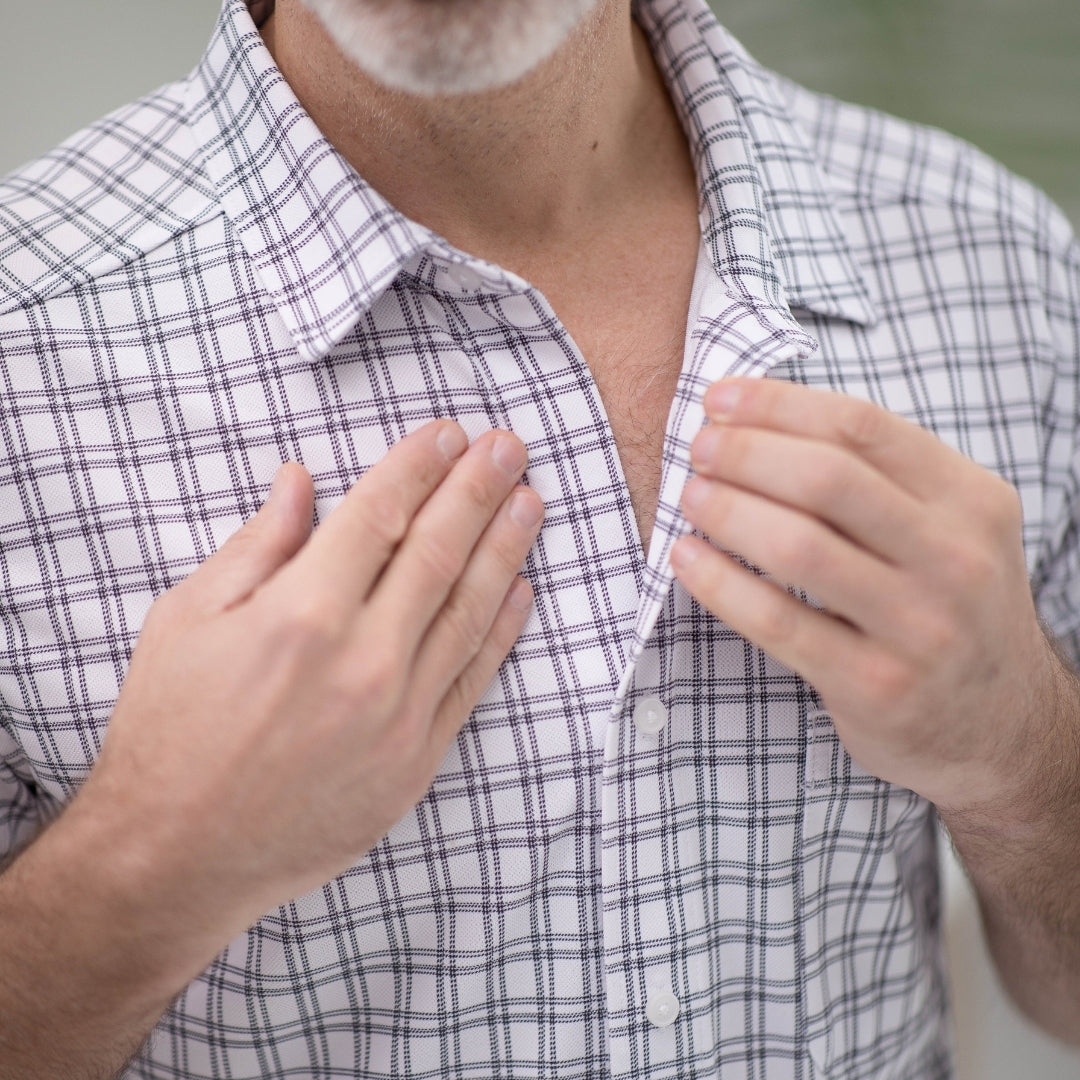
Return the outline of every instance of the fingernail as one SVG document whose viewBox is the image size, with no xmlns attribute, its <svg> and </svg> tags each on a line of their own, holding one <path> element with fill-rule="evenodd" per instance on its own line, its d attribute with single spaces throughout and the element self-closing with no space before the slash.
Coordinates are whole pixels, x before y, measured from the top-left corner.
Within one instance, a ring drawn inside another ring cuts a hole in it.
<svg viewBox="0 0 1080 1080">
<path fill-rule="evenodd" d="M 704 402 L 707 414 L 714 419 L 724 419 L 729 417 L 733 414 L 741 394 L 741 388 L 734 382 L 722 381 L 712 385 L 705 394 Z"/>
<path fill-rule="evenodd" d="M 436 443 L 440 451 L 447 460 L 454 460 L 462 455 L 468 447 L 468 438 L 463 429 L 455 422 L 442 427 L 436 438 Z"/>
<path fill-rule="evenodd" d="M 718 454 L 720 441 L 722 437 L 720 431 L 706 426 L 695 438 L 691 446 L 691 464 L 699 472 L 704 471 Z"/>
<path fill-rule="evenodd" d="M 533 605 L 533 591 L 529 583 L 524 578 L 517 578 L 508 593 L 508 601 L 513 607 L 522 612 L 529 612 Z"/>
<path fill-rule="evenodd" d="M 491 451 L 493 459 L 507 474 L 516 475 L 524 468 L 527 458 L 525 448 L 519 440 L 506 434 L 495 439 Z"/>
<path fill-rule="evenodd" d="M 670 561 L 673 568 L 688 567 L 697 559 L 699 553 L 693 544 L 684 540 L 679 540 L 673 546 L 670 553 Z"/>
<path fill-rule="evenodd" d="M 275 475 L 271 487 L 266 500 L 266 504 L 280 497 L 280 496 L 286 485 L 283 476 L 284 468 L 280 465 Z"/>
<path fill-rule="evenodd" d="M 695 478 L 688 481 L 683 490 L 682 505 L 689 508 L 697 507 L 703 503 L 706 494 L 704 482 Z"/>
<path fill-rule="evenodd" d="M 543 515 L 543 505 L 539 497 L 534 494 L 525 492 L 518 492 L 510 499 L 509 514 L 514 523 L 524 529 L 530 529 L 538 523 Z"/>
</svg>

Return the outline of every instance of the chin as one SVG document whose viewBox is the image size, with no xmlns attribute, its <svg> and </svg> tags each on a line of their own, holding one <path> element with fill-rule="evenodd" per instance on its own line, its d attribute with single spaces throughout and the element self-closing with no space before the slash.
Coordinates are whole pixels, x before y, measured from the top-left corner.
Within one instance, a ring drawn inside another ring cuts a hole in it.
<svg viewBox="0 0 1080 1080">
<path fill-rule="evenodd" d="M 478 93 L 503 87 L 518 81 L 555 52 L 589 12 L 598 6 L 599 0 L 301 0 L 314 13 L 345 56 L 371 78 L 391 89 L 426 96 Z"/>
</svg>

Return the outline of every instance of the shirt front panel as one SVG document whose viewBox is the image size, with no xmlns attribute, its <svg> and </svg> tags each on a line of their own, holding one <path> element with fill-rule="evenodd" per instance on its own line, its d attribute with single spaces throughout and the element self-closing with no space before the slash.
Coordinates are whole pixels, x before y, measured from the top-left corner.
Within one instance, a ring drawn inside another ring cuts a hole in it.
<svg viewBox="0 0 1080 1080">
<path fill-rule="evenodd" d="M 528 480 L 548 505 L 544 529 L 526 567 L 538 598 L 528 626 L 421 802 L 365 859 L 325 887 L 270 914 L 228 948 L 176 1003 L 129 1072 L 133 1076 L 520 1076 L 929 1077 L 947 1074 L 930 809 L 920 799 L 862 774 L 844 753 L 814 691 L 700 610 L 671 580 L 665 553 L 684 526 L 676 510 L 705 384 L 732 369 L 800 381 L 870 398 L 924 425 L 1021 486 L 1032 573 L 1054 580 L 1069 462 L 1067 339 L 1052 332 L 1043 255 L 976 204 L 985 196 L 893 195 L 926 147 L 900 145 L 908 130 L 860 131 L 866 114 L 812 116 L 818 99 L 797 102 L 835 171 L 855 153 L 885 194 L 829 192 L 774 86 L 696 4 L 643 4 L 640 13 L 689 133 L 702 188 L 704 258 L 698 266 L 683 370 L 670 416 L 651 564 L 644 567 L 616 449 L 589 371 L 543 297 L 506 271 L 471 259 L 396 214 L 344 167 L 301 113 L 236 2 L 229 8 L 189 100 L 191 123 L 166 141 L 201 163 L 187 187 L 188 228 L 151 230 L 141 249 L 118 222 L 89 273 L 56 264 L 0 316 L 5 440 L 0 492 L 3 618 L 9 654 L 1 675 L 4 822 L 15 837 L 74 793 L 91 766 L 149 602 L 204 559 L 259 505 L 280 460 L 301 460 L 315 476 L 319 520 L 398 437 L 436 415 L 457 417 L 472 435 L 496 425 L 513 428 L 530 448 Z M 632 719 L 637 705 L 655 699 L 669 714 L 659 735 L 640 734 Z M 669 1027 L 649 1023 L 646 1002 L 667 990 L 681 1008 Z M 153 116 L 177 114 L 156 104 L 127 125 L 150 147 Z M 57 216 L 41 211 L 21 245 L 31 251 Z M 144 205 L 171 174 L 158 160 L 146 174 Z M 958 175 L 955 146 L 948 161 L 930 179 Z M 1075 308 L 1057 291 L 1057 326 Z"/>
<path fill-rule="evenodd" d="M 574 346 L 537 294 L 463 294 L 449 265 L 424 257 L 383 294 L 355 332 L 317 366 L 296 357 L 271 305 L 256 308 L 271 331 L 254 351 L 219 301 L 232 281 L 256 285 L 237 240 L 215 221 L 200 242 L 213 255 L 199 272 L 202 311 L 217 305 L 219 320 L 192 333 L 130 331 L 110 299 L 50 304 L 48 332 L 65 345 L 41 368 L 51 423 L 27 436 L 44 502 L 33 519 L 60 528 L 58 568 L 35 573 L 41 542 L 11 546 L 8 562 L 22 587 L 18 678 L 34 695 L 5 694 L 12 724 L 41 784 L 61 803 L 90 768 L 122 676 L 122 643 L 132 644 L 150 601 L 213 549 L 251 512 L 282 457 L 303 461 L 315 478 L 320 519 L 397 438 L 435 415 L 455 416 L 474 435 L 492 426 L 511 427 L 531 450 L 528 480 L 548 505 L 545 529 L 525 568 L 538 593 L 534 616 L 423 800 L 366 859 L 323 889 L 270 914 L 228 949 L 178 1000 L 131 1071 L 133 1076 L 267 1076 L 354 1070 L 360 1075 L 677 1075 L 746 1070 L 760 1054 L 773 1072 L 808 1069 L 800 1047 L 809 1002 L 795 967 L 804 931 L 796 852 L 805 811 L 801 783 L 809 693 L 800 681 L 704 615 L 675 588 L 627 683 L 626 662 L 647 595 L 630 505 L 599 396 Z M 696 385 L 758 351 L 738 331 L 760 326 L 716 284 L 699 297 L 684 383 Z M 162 250 L 117 294 L 137 310 L 162 310 L 176 263 Z M 632 703 L 657 695 L 671 711 L 663 736 L 642 738 L 617 703 L 621 685 Z M 655 1031 L 642 1016 L 649 993 L 668 986 L 683 1002 L 685 1023 Z M 9 356 L 44 331 L 6 334 Z M 886 848 L 895 841 L 882 822 L 876 835 Z M 69 683 L 73 649 L 81 683 Z M 67 501 L 48 485 L 59 475 Z"/>
</svg>

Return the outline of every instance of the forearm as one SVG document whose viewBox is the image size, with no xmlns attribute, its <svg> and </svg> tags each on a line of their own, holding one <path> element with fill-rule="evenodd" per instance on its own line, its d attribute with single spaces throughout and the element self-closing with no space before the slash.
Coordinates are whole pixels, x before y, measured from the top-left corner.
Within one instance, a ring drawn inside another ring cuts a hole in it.
<svg viewBox="0 0 1080 1080">
<path fill-rule="evenodd" d="M 145 619 L 94 772 L 63 816 L 0 877 L 0 1056 L 4 1080 L 107 1078 L 123 1066 L 174 997 L 233 939 L 268 910 L 318 887 L 353 864 L 423 797 L 447 751 L 524 628 L 532 602 L 531 586 L 517 575 L 540 531 L 544 506 L 520 481 L 528 461 L 525 446 L 509 432 L 489 432 L 471 444 L 458 424 L 436 420 L 402 439 L 355 484 L 331 517 L 313 533 L 314 485 L 299 465 L 282 466 L 265 507 L 196 570 L 156 601 Z"/>
<path fill-rule="evenodd" d="M 1063 667 L 1053 698 L 1043 706 L 1054 711 L 1053 736 L 1033 748 L 1029 760 L 1016 763 L 1020 792 L 983 807 L 940 810 L 978 896 L 986 939 L 1005 986 L 1018 1006 L 1042 1027 L 1074 1045 L 1080 1045 L 1080 684 Z"/>
<path fill-rule="evenodd" d="M 0 875 L 0 1072 L 5 1080 L 103 1080 L 116 1075 L 142 1043 L 173 997 L 212 959 L 214 950 L 189 933 L 185 944 L 166 922 L 167 915 L 151 910 L 156 898 L 117 856 L 114 840 L 87 815 L 78 811 L 77 803 Z"/>
</svg>

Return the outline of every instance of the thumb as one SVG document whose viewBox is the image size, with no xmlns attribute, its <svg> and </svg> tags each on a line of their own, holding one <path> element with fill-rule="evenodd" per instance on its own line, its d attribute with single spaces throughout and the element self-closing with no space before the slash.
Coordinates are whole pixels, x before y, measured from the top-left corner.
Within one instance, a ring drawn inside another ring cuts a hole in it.
<svg viewBox="0 0 1080 1080">
<path fill-rule="evenodd" d="M 298 463 L 286 462 L 277 471 L 269 496 L 260 509 L 211 556 L 172 591 L 182 594 L 182 606 L 188 614 L 204 617 L 219 613 L 239 604 L 297 553 L 311 535 L 314 503 L 313 481 L 307 470 Z"/>
</svg>

